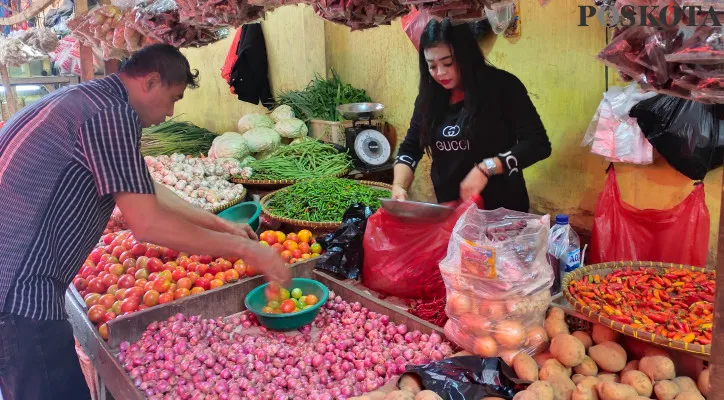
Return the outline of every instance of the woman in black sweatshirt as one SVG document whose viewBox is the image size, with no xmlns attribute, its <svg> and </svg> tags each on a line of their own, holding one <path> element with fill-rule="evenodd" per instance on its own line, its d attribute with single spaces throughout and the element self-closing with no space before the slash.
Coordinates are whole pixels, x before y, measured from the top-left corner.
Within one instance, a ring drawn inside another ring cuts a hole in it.
<svg viewBox="0 0 724 400">
<path fill-rule="evenodd" d="M 420 72 L 419 92 L 407 136 L 400 146 L 394 167 L 393 198 L 407 200 L 407 192 L 414 179 L 414 170 L 425 152 L 432 157 L 431 177 L 438 202 L 442 203 L 459 199 L 466 200 L 478 193 L 482 194 L 485 209 L 503 208 L 527 212 L 529 208 L 529 200 L 522 169 L 550 156 L 551 146 L 544 127 L 524 85 L 513 75 L 488 64 L 469 25 L 454 25 L 447 19 L 441 21 L 432 20 L 422 33 L 419 52 Z"/>
</svg>

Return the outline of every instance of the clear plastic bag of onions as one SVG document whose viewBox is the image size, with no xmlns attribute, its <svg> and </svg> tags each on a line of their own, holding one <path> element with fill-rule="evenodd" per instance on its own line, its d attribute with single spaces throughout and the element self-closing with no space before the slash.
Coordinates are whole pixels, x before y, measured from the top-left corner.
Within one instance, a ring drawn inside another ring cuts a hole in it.
<svg viewBox="0 0 724 400">
<path fill-rule="evenodd" d="M 553 282 L 553 271 L 546 260 L 547 238 L 550 222 L 549 215 L 541 216 L 503 209 L 488 211 L 471 207 L 459 219 L 454 229 L 449 243 L 447 257 L 439 264 L 447 292 L 446 312 L 449 318 L 444 328 L 447 338 L 466 350 L 483 357 L 500 357 L 510 363 L 518 352 L 524 351 L 532 356 L 546 348 L 548 340 L 543 324 L 550 299 L 550 288 Z"/>
</svg>

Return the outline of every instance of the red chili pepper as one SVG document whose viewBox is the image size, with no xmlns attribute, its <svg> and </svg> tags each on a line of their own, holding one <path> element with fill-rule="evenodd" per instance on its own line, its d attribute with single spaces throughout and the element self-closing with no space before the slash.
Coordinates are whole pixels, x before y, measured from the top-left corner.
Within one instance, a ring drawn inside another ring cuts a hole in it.
<svg viewBox="0 0 724 400">
<path fill-rule="evenodd" d="M 712 295 L 704 293 L 700 293 L 699 296 L 702 300 L 714 303 L 714 298 Z"/>
<path fill-rule="evenodd" d="M 609 315 L 609 318 L 616 321 L 626 324 L 630 324 L 632 323 L 632 319 L 630 316 L 624 315 Z"/>
<path fill-rule="evenodd" d="M 698 340 L 699 343 L 703 345 L 706 345 L 711 344 L 711 340 L 706 338 L 703 338 L 699 337 Z"/>
<path fill-rule="evenodd" d="M 660 323 L 665 323 L 667 322 L 667 318 L 665 315 L 661 314 L 652 314 L 648 316 L 648 317 L 655 322 Z"/>
</svg>

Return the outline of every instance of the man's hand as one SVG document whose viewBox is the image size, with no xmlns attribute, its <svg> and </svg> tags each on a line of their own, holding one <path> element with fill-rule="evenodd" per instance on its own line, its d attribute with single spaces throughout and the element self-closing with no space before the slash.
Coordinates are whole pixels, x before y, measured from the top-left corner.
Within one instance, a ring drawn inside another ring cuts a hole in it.
<svg viewBox="0 0 724 400">
<path fill-rule="evenodd" d="M 244 262 L 265 275 L 266 279 L 270 282 L 274 282 L 278 283 L 283 287 L 290 287 L 291 283 L 291 274 L 289 268 L 279 254 L 271 248 L 257 243 L 249 243 L 248 247 L 244 252 Z"/>
<path fill-rule="evenodd" d="M 463 180 L 460 185 L 460 197 L 462 201 L 468 200 L 477 194 L 480 194 L 487 185 L 488 181 L 488 177 L 476 167 L 474 167 Z"/>
<path fill-rule="evenodd" d="M 229 221 L 219 218 L 219 227 L 218 231 L 223 232 L 234 234 L 254 241 L 258 241 L 258 237 L 252 228 L 248 224 L 242 223 L 237 223 Z"/>
<path fill-rule="evenodd" d="M 408 196 L 407 192 L 401 185 L 395 184 L 392 187 L 392 193 L 391 198 L 397 200 L 408 200 Z"/>
</svg>

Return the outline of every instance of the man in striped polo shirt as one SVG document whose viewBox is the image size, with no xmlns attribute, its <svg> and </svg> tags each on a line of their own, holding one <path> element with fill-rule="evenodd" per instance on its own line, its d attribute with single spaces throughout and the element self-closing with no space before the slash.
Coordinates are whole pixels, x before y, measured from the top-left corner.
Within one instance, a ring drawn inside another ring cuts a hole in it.
<svg viewBox="0 0 724 400">
<path fill-rule="evenodd" d="M 173 113 L 175 103 L 182 98 L 186 87 L 196 87 L 197 73 L 193 73 L 186 58 L 173 46 L 154 44 L 135 53 L 118 74 L 56 91 L 18 113 L 0 131 L 0 389 L 5 400 L 60 399 L 86 399 L 90 397 L 74 348 L 73 332 L 64 312 L 64 294 L 85 258 L 99 239 L 114 207 L 118 205 L 136 238 L 185 252 L 242 258 L 262 271 L 269 279 L 289 284 L 289 271 L 274 250 L 259 245 L 249 226 L 229 223 L 212 214 L 193 207 L 162 186 L 154 183 L 146 168 L 140 149 L 141 128 L 162 122 Z"/>
</svg>

